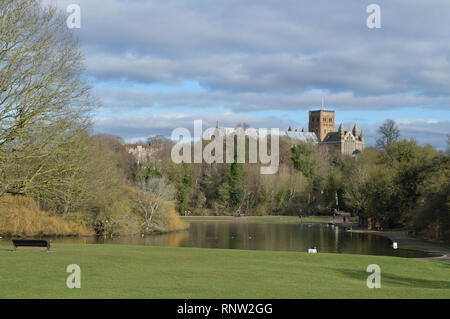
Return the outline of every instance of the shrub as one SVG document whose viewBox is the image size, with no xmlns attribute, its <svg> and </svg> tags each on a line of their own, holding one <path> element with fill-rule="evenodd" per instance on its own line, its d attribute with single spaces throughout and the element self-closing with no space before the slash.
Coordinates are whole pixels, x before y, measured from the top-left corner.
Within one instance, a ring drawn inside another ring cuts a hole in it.
<svg viewBox="0 0 450 319">
<path fill-rule="evenodd" d="M 137 218 L 139 218 L 142 232 L 166 232 L 184 229 L 189 225 L 181 220 L 177 211 L 174 203 L 168 200 L 161 194 L 165 193 L 161 190 L 153 192 L 148 192 L 134 187 L 126 186 L 123 189 L 128 198 L 128 202 L 133 203 L 132 210 Z"/>
<path fill-rule="evenodd" d="M 115 201 L 104 210 L 100 212 L 95 221 L 95 229 L 98 234 L 107 235 L 133 235 L 141 233 L 141 230 L 143 223 L 142 219 L 137 216 L 133 211 L 133 208 L 129 200 L 125 199 L 120 199 Z"/>
<path fill-rule="evenodd" d="M 66 235 L 64 236 L 77 235 L 89 235 L 93 233 L 85 226 L 77 224 L 71 221 L 67 221 L 57 216 L 50 216 L 47 212 L 40 210 L 39 205 L 32 199 L 21 196 L 5 195 L 0 200 L 0 233 L 9 236 L 18 236 L 22 237 L 31 236 L 41 236 L 45 235 L 52 236 Z"/>
</svg>

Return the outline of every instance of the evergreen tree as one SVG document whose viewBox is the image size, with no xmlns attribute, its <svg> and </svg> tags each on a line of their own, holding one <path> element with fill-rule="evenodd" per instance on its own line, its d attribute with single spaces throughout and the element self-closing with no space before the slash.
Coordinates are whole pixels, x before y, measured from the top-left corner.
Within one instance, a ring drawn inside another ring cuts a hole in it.
<svg viewBox="0 0 450 319">
<path fill-rule="evenodd" d="M 243 164 L 234 162 L 231 166 L 230 171 L 229 181 L 230 191 L 230 198 L 231 206 L 235 207 L 240 205 L 244 198 L 243 172 Z"/>
<path fill-rule="evenodd" d="M 191 172 L 187 169 L 185 165 L 183 165 L 183 173 L 181 180 L 178 184 L 177 196 L 179 211 L 182 215 L 187 209 L 187 208 L 190 198 L 191 189 L 193 185 L 193 181 Z"/>
</svg>

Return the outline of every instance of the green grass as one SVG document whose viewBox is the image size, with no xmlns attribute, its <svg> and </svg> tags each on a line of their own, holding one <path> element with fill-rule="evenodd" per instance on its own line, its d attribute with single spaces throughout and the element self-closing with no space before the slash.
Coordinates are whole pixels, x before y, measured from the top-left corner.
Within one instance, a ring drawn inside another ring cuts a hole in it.
<svg viewBox="0 0 450 319">
<path fill-rule="evenodd" d="M 52 244 L 54 252 L 47 253 L 38 248 L 21 248 L 16 252 L 12 252 L 10 243 L 0 243 L 0 298 L 450 298 L 450 263 L 390 257 L 335 254 L 313 254 L 290 252 L 231 250 L 110 245 L 82 245 Z M 67 289 L 66 284 L 66 267 L 70 264 L 79 264 L 82 272 L 82 289 Z M 377 264 L 381 267 L 382 289 L 368 289 L 366 285 L 367 276 L 366 269 L 369 264 Z"/>
<path fill-rule="evenodd" d="M 184 216 L 180 218 L 186 221 L 218 221 L 223 222 L 227 221 L 231 222 L 254 223 L 267 223 L 296 224 L 300 224 L 301 220 L 298 216 L 249 216 L 241 217 L 237 218 L 232 216 L 190 216 L 184 217 Z M 303 217 L 302 220 L 304 223 L 317 222 L 327 222 L 329 217 L 313 216 L 309 217 Z"/>
</svg>

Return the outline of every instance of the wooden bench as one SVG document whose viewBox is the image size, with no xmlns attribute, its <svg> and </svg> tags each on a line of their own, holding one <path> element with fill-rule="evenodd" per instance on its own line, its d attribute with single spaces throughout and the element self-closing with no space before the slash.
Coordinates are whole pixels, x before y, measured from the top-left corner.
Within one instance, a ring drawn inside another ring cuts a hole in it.
<svg viewBox="0 0 450 319">
<path fill-rule="evenodd" d="M 50 252 L 50 242 L 46 240 L 12 240 L 14 247 L 14 251 L 16 251 L 17 247 L 21 246 L 24 247 L 46 247 L 48 252 L 49 250 Z"/>
</svg>

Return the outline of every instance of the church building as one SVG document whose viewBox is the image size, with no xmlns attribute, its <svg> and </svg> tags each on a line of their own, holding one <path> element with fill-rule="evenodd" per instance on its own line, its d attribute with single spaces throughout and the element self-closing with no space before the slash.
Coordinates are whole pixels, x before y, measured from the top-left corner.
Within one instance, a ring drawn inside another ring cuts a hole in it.
<svg viewBox="0 0 450 319">
<path fill-rule="evenodd" d="M 364 135 L 361 129 L 360 132 L 356 123 L 352 130 L 345 131 L 342 123 L 341 123 L 337 132 L 335 128 L 335 112 L 328 110 L 316 110 L 309 112 L 309 132 L 314 132 L 317 136 L 319 145 L 322 146 L 339 151 L 343 154 L 352 156 L 357 154 L 364 149 Z"/>
</svg>

